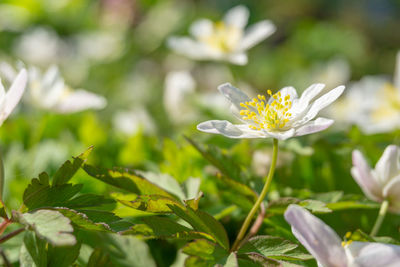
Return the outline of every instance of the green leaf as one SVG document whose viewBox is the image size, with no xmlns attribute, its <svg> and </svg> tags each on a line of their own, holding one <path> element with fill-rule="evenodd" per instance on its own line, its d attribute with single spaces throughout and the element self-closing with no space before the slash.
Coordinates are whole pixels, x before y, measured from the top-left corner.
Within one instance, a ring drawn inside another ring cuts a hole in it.
<svg viewBox="0 0 400 267">
<path fill-rule="evenodd" d="M 325 206 L 327 205 L 324 202 L 315 200 L 305 200 L 298 203 L 300 205 L 314 213 L 329 213 L 333 211 Z"/>
<path fill-rule="evenodd" d="M 87 265 L 87 267 L 110 266 L 112 266 L 112 262 L 110 260 L 109 254 L 105 253 L 101 248 L 96 248 L 92 253 L 89 259 L 89 261 Z"/>
<path fill-rule="evenodd" d="M 303 251 L 297 249 L 298 245 L 279 237 L 267 236 L 256 236 L 248 240 L 239 250 L 238 253 L 240 254 L 244 254 L 253 252 L 258 253 L 266 257 L 275 259 L 298 260 L 307 260 L 312 258 L 312 256 L 303 252 Z"/>
<path fill-rule="evenodd" d="M 170 205 L 175 205 L 183 207 L 183 205 L 174 199 L 160 195 L 142 195 L 138 197 L 133 201 L 121 200 L 117 200 L 121 203 L 126 206 L 143 211 L 155 213 L 170 213 L 172 212 L 169 206 Z"/>
<path fill-rule="evenodd" d="M 198 231 L 207 233 L 213 236 L 217 241 L 223 248 L 228 249 L 229 247 L 229 241 L 225 230 L 221 223 L 214 218 L 210 215 L 200 210 L 196 210 L 196 211 L 189 207 L 186 207 L 186 209 L 182 209 L 182 208 L 176 205 L 169 205 L 170 209 L 178 216 L 189 223 L 194 229 Z"/>
<path fill-rule="evenodd" d="M 190 240 L 195 239 L 204 238 L 215 242 L 215 238 L 208 234 L 203 232 L 199 232 L 184 226 L 175 222 L 170 219 L 162 217 L 149 217 L 141 219 L 147 224 L 142 224 L 134 225 L 130 230 L 122 232 L 122 234 L 127 235 L 127 234 L 140 235 L 147 238 L 179 239 Z"/>
<path fill-rule="evenodd" d="M 4 166 L 3 161 L 3 156 L 1 152 L 0 153 L 0 202 L 3 202 L 4 184 L 5 180 Z"/>
<path fill-rule="evenodd" d="M 229 254 L 228 252 L 217 244 L 203 239 L 198 239 L 185 245 L 182 249 L 184 253 L 189 255 L 198 257 L 204 260 L 211 261 L 215 263 L 227 257 Z"/>
<path fill-rule="evenodd" d="M 267 209 L 269 213 L 276 214 L 283 214 L 288 206 L 291 204 L 297 204 L 307 209 L 308 209 L 314 213 L 328 213 L 333 211 L 327 206 L 330 204 L 327 204 L 321 201 L 308 199 L 306 200 L 301 200 L 296 198 L 288 197 L 284 197 L 286 198 L 282 198 L 270 202 Z"/>
<path fill-rule="evenodd" d="M 187 199 L 186 198 L 185 193 L 179 184 L 173 177 L 168 174 L 155 173 L 151 172 L 146 172 L 138 171 L 137 173 L 145 178 L 152 183 L 155 184 L 166 191 L 176 196 L 181 200 Z"/>
<path fill-rule="evenodd" d="M 203 197 L 203 193 L 201 192 L 199 192 L 197 196 L 198 197 L 196 197 L 192 199 L 190 199 L 184 200 L 184 203 L 188 206 L 194 210 L 197 210 L 198 208 L 200 199 Z"/>
<path fill-rule="evenodd" d="M 252 189 L 246 185 L 237 181 L 233 180 L 226 176 L 218 173 L 217 177 L 221 182 L 223 184 L 231 190 L 236 192 L 245 196 L 249 199 L 254 202 L 257 200 L 258 196 L 256 192 Z"/>
<path fill-rule="evenodd" d="M 30 266 L 43 267 L 47 267 L 47 259 L 46 242 L 38 238 L 30 231 L 26 231 L 24 235 L 23 243 L 21 247 L 19 259 L 21 267 Z"/>
<path fill-rule="evenodd" d="M 66 202 L 80 191 L 83 185 L 79 184 L 75 185 L 69 184 L 64 184 L 59 186 L 51 187 L 48 185 L 41 183 L 41 180 L 34 178 L 25 190 L 23 196 L 23 200 L 25 205 L 31 210 L 36 209 L 41 207 L 56 206 L 63 206 Z"/>
<path fill-rule="evenodd" d="M 18 221 L 20 223 L 28 227 L 28 229 L 33 230 L 38 237 L 46 239 L 47 241 L 56 246 L 71 246 L 76 244 L 76 238 L 72 235 L 73 229 L 71 225 L 71 221 L 67 217 L 63 216 L 60 212 L 53 210 L 40 210 L 30 213 L 21 213 L 13 210 L 13 215 Z"/>
<path fill-rule="evenodd" d="M 71 208 L 79 208 L 90 207 L 99 206 L 107 204 L 112 204 L 116 202 L 112 199 L 108 199 L 103 196 L 99 195 L 91 194 L 83 194 L 67 201 L 63 206 Z"/>
<path fill-rule="evenodd" d="M 77 259 L 79 255 L 81 246 L 81 243 L 78 243 L 73 246 L 63 247 L 49 245 L 48 248 L 48 266 L 66 267 L 73 266 L 73 264 Z"/>
<path fill-rule="evenodd" d="M 82 213 L 79 212 L 72 209 L 61 207 L 63 208 L 55 208 L 55 209 L 66 217 L 70 219 L 73 224 L 83 229 L 92 231 L 113 232 L 109 225 L 104 222 L 98 222 L 96 223 L 92 221 L 88 218 L 86 214 Z"/>
<path fill-rule="evenodd" d="M 150 182 L 143 177 L 137 174 L 133 171 L 118 169 L 111 170 L 96 168 L 92 166 L 85 164 L 83 168 L 89 175 L 101 181 L 127 191 L 133 193 L 141 195 L 152 195 L 152 194 L 165 196 L 171 198 L 175 198 L 174 196 L 162 189 L 156 185 Z"/>
<path fill-rule="evenodd" d="M 334 203 L 330 203 L 326 204 L 327 208 L 328 208 L 334 211 L 342 210 L 355 209 L 375 209 L 379 208 L 379 204 L 367 201 L 354 201 L 350 200 L 348 201 L 341 201 Z"/>
<path fill-rule="evenodd" d="M 8 218 L 6 210 L 2 201 L 0 201 L 0 217 L 4 218 Z"/>
<path fill-rule="evenodd" d="M 87 150 L 78 156 L 77 157 L 73 157 L 73 161 L 72 162 L 68 160 L 59 168 L 53 177 L 52 184 L 53 186 L 57 185 L 61 185 L 65 184 L 72 178 L 82 165 L 87 159 L 89 155 L 93 148 L 94 147 L 89 147 Z"/>
</svg>

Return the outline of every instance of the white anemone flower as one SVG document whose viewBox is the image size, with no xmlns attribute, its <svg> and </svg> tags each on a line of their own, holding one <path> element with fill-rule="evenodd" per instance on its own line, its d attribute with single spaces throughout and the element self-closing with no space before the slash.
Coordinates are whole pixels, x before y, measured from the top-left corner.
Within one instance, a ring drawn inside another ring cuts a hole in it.
<svg viewBox="0 0 400 267">
<path fill-rule="evenodd" d="M 317 132 L 324 130 L 330 126 L 334 121 L 330 119 L 319 117 L 314 120 L 320 110 L 326 107 L 338 98 L 343 92 L 346 87 L 342 86 L 334 88 L 324 95 L 317 97 L 326 85 L 322 84 L 314 84 L 307 88 L 299 98 L 295 88 L 291 87 L 285 87 L 273 95 L 268 89 L 269 100 L 264 95 L 260 95 L 256 98 L 250 99 L 245 93 L 228 83 L 218 86 L 219 91 L 232 103 L 231 109 L 236 117 L 244 123 L 240 124 L 233 124 L 225 120 L 212 120 L 201 123 L 197 126 L 198 130 L 209 133 L 220 134 L 230 138 L 267 138 L 271 137 L 276 139 L 283 140 L 296 136 L 300 136 Z"/>
<path fill-rule="evenodd" d="M 314 257 L 318 261 L 318 266 L 329 267 L 382 267 L 380 266 L 391 267 L 400 266 L 400 246 L 380 243 L 352 241 L 342 242 L 338 235 L 327 225 L 321 220 L 313 215 L 305 209 L 297 205 L 290 205 L 287 209 L 284 215 L 287 222 L 291 225 L 293 234 Z"/>
<path fill-rule="evenodd" d="M 374 169 L 371 169 L 361 152 L 357 150 L 354 150 L 352 155 L 353 165 L 351 172 L 352 176 L 361 188 L 366 196 L 370 199 L 377 202 L 382 202 L 385 200 L 389 200 L 389 209 L 394 212 L 400 213 L 400 147 L 393 145 L 389 145 L 385 150 L 383 154 L 377 163 Z"/>
<path fill-rule="evenodd" d="M 275 32 L 275 27 L 273 23 L 267 20 L 261 21 L 245 29 L 248 21 L 249 13 L 248 9 L 244 6 L 240 5 L 229 10 L 222 21 L 215 23 L 207 19 L 201 19 L 193 23 L 190 28 L 190 34 L 194 37 L 171 37 L 168 41 L 169 47 L 178 53 L 197 60 L 221 60 L 230 62 L 239 65 L 246 65 L 248 60 L 245 52 Z"/>
<path fill-rule="evenodd" d="M 27 73 L 25 69 L 22 69 L 16 76 L 11 85 L 8 91 L 6 92 L 4 87 L 0 81 L 0 126 L 5 121 L 14 109 L 19 102 L 25 90 L 27 82 Z"/>
</svg>

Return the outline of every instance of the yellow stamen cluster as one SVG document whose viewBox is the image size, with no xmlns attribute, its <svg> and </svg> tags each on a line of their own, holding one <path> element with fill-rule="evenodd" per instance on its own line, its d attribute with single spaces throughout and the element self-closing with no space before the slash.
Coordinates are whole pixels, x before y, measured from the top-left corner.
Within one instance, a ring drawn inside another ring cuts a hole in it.
<svg viewBox="0 0 400 267">
<path fill-rule="evenodd" d="M 214 25 L 213 30 L 211 34 L 199 39 L 215 49 L 219 51 L 226 52 L 230 52 L 234 50 L 238 43 L 242 35 L 242 33 L 240 29 L 231 25 L 228 25 L 221 21 L 219 22 L 215 22 Z"/>
<path fill-rule="evenodd" d="M 240 115 L 243 116 L 243 120 L 248 120 L 250 125 L 248 126 L 252 129 L 257 130 L 265 129 L 270 130 L 275 130 L 283 128 L 289 120 L 292 114 L 288 112 L 292 108 L 292 104 L 289 94 L 282 98 L 281 92 L 275 93 L 277 94 L 272 94 L 271 90 L 266 91 L 272 100 L 267 101 L 265 95 L 258 95 L 257 98 L 253 98 L 252 101 L 248 101 L 240 104 L 240 106 L 244 108 L 240 111 Z"/>
<path fill-rule="evenodd" d="M 353 242 L 353 240 L 349 240 L 347 239 L 351 238 L 352 234 L 351 232 L 347 232 L 344 239 L 346 240 L 342 241 L 341 245 L 343 246 L 341 247 L 345 247 L 349 245 Z"/>
</svg>

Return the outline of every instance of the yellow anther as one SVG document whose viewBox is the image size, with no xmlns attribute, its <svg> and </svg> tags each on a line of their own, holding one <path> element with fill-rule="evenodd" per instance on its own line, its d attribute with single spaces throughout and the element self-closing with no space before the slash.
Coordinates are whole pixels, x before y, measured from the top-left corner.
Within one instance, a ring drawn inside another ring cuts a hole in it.
<svg viewBox="0 0 400 267">
<path fill-rule="evenodd" d="M 270 95 L 272 95 L 272 91 L 271 90 L 267 90 L 268 95 L 272 96 Z"/>
<path fill-rule="evenodd" d="M 345 235 L 345 238 L 349 239 L 351 237 L 352 233 L 351 232 L 347 232 Z"/>
</svg>

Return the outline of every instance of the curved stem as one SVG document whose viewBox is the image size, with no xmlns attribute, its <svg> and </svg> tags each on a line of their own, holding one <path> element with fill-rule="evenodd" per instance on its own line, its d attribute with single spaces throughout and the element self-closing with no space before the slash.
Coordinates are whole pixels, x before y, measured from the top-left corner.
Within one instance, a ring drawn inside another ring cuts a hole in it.
<svg viewBox="0 0 400 267">
<path fill-rule="evenodd" d="M 260 195 L 259 196 L 254 205 L 247 216 L 233 245 L 231 251 L 236 251 L 239 247 L 239 245 L 241 241 L 245 235 L 247 230 L 251 223 L 252 219 L 258 210 L 267 193 L 273 177 L 276 165 L 278 152 L 278 139 L 273 139 L 273 154 L 271 164 L 268 175 L 267 176 L 266 181 Z"/>
<path fill-rule="evenodd" d="M 389 205 L 389 201 L 388 200 L 384 200 L 381 204 L 381 205 L 378 216 L 371 232 L 370 235 L 370 236 L 374 237 L 373 236 L 377 235 L 378 232 L 384 219 Z"/>
</svg>

